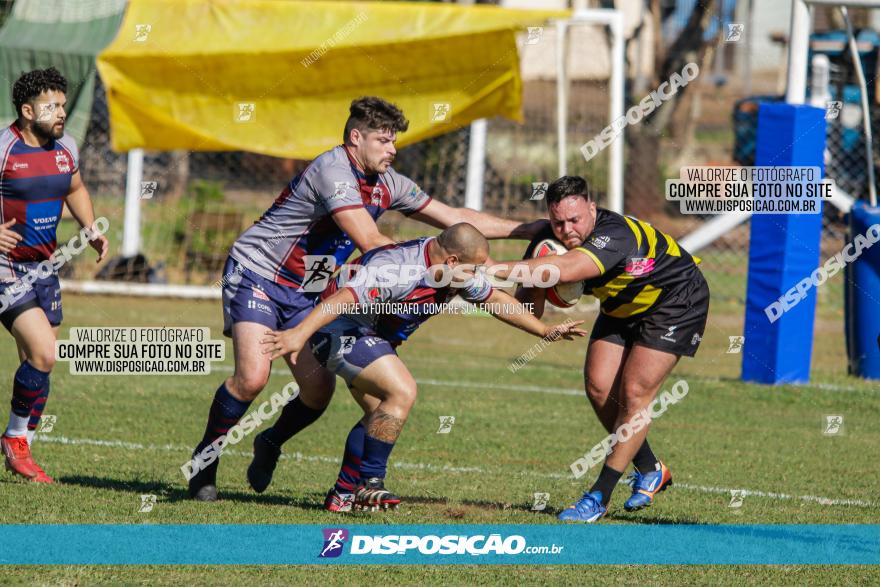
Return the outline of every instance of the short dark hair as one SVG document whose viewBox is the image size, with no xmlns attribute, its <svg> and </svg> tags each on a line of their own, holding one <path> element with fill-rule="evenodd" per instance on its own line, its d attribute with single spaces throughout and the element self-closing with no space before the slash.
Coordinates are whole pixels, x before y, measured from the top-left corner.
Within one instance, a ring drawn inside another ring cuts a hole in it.
<svg viewBox="0 0 880 587">
<path fill-rule="evenodd" d="M 402 112 L 396 105 L 378 97 L 361 97 L 351 102 L 350 109 L 350 115 L 345 125 L 343 141 L 348 141 L 351 130 L 356 128 L 363 132 L 384 130 L 398 132 L 406 132 L 409 123 Z"/>
<path fill-rule="evenodd" d="M 562 176 L 551 183 L 548 187 L 545 198 L 547 205 L 554 204 L 559 202 L 566 197 L 573 195 L 583 197 L 588 203 L 593 201 L 588 182 L 583 178 L 579 176 Z"/>
<path fill-rule="evenodd" d="M 63 75 L 53 66 L 43 70 L 38 69 L 22 74 L 15 82 L 13 86 L 12 97 L 17 114 L 21 117 L 21 109 L 22 105 L 29 102 L 40 95 L 43 92 L 49 90 L 58 91 L 66 93 L 67 89 L 67 81 Z"/>
</svg>

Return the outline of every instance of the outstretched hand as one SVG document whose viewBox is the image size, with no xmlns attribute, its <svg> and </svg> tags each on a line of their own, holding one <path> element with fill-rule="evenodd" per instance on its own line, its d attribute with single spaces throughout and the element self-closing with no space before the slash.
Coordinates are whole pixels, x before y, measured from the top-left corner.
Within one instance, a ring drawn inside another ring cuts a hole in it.
<svg viewBox="0 0 880 587">
<path fill-rule="evenodd" d="M 576 321 L 567 321 L 547 328 L 544 334 L 544 338 L 552 342 L 561 338 L 567 340 L 573 340 L 577 337 L 585 337 L 589 333 L 577 327 L 585 322 L 582 320 Z"/>
<path fill-rule="evenodd" d="M 305 341 L 301 341 L 295 328 L 290 330 L 279 331 L 267 330 L 263 339 L 259 342 L 266 345 L 262 352 L 263 354 L 267 354 L 271 353 L 271 360 L 281 357 L 285 355 L 290 355 L 290 362 L 296 365 L 296 360 L 299 353 L 305 345 Z"/>
</svg>

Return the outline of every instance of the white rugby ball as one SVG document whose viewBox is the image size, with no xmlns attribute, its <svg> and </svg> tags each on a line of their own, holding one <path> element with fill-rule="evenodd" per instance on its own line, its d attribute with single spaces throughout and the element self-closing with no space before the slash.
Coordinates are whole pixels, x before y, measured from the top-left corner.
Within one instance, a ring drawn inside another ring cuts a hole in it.
<svg viewBox="0 0 880 587">
<path fill-rule="evenodd" d="M 557 284 L 557 285 L 547 289 L 546 298 L 552 305 L 561 308 L 569 308 L 575 305 L 583 294 L 584 289 L 582 281 L 573 283 Z M 544 239 L 537 244 L 533 251 L 533 258 L 543 257 L 555 254 L 562 255 L 568 251 L 562 243 L 554 239 Z"/>
</svg>

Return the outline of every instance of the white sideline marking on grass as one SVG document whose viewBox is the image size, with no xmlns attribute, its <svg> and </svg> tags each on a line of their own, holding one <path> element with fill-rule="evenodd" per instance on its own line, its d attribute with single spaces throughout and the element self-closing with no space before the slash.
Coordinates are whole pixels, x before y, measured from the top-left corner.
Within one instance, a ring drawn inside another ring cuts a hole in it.
<svg viewBox="0 0 880 587">
<path fill-rule="evenodd" d="M 462 381 L 450 381 L 433 379 L 419 378 L 415 381 L 420 384 L 459 388 L 466 387 L 510 390 L 514 391 L 546 393 L 573 396 L 584 396 L 584 391 L 580 390 L 526 385 L 519 385 Z M 281 369 L 272 369 L 271 374 L 292 377 L 289 371 Z M 229 372 L 233 372 L 233 367 L 228 365 L 213 366 L 212 369 Z"/>
<path fill-rule="evenodd" d="M 415 380 L 420 384 L 459 388 L 467 387 L 509 390 L 513 391 L 546 393 L 570 396 L 584 396 L 584 390 L 538 386 L 478 382 L 429 379 L 422 378 Z M 861 388 L 822 383 L 798 384 L 795 387 L 832 391 L 855 392 L 874 392 L 871 388 Z M 755 385 L 747 382 L 726 380 L 716 377 L 692 376 L 688 375 L 687 378 L 697 381 L 738 384 Z M 234 367 L 230 365 L 214 365 L 211 370 L 227 372 L 234 372 Z M 272 374 L 281 376 L 292 377 L 291 373 L 284 369 L 271 369 Z"/>
<path fill-rule="evenodd" d="M 147 445 L 117 440 L 73 439 L 61 436 L 36 434 L 35 439 L 44 442 L 68 445 L 85 445 L 143 451 L 148 450 L 178 451 L 192 453 L 194 448 L 183 445 L 173 444 L 157 445 L 151 444 Z M 442 466 L 423 463 L 391 462 L 392 467 L 403 469 L 429 470 L 442 472 L 465 473 L 483 473 L 482 469 L 478 467 L 455 467 L 447 465 Z M 304 455 L 298 451 L 293 453 L 281 454 L 280 459 L 290 459 L 298 461 L 322 462 L 340 465 L 341 459 L 336 457 Z M 252 451 L 230 450 L 223 449 L 223 454 L 233 456 L 252 457 Z"/>
<path fill-rule="evenodd" d="M 805 495 L 798 496 L 789 494 L 737 488 L 727 488 L 689 484 L 676 482 L 675 487 L 698 492 L 720 494 L 728 494 L 735 489 L 747 496 L 755 496 L 778 500 L 797 500 L 822 504 L 864 507 L 876 507 L 874 503 L 860 500 L 846 499 L 833 499 L 819 496 Z M 118 448 L 129 450 L 154 450 L 175 451 L 191 453 L 194 449 L 188 446 L 172 444 L 159 445 L 135 443 L 115 440 L 81 439 L 73 439 L 62 436 L 37 434 L 34 439 L 43 442 L 67 445 L 85 445 Z M 394 468 L 410 470 L 423 470 L 443 472 L 484 474 L 490 472 L 481 467 L 455 467 L 447 465 L 440 466 L 426 463 L 412 463 L 397 461 L 390 464 Z M 297 452 L 288 454 L 282 454 L 280 458 L 301 461 L 329 463 L 338 465 L 342 461 L 338 458 L 325 456 L 304 455 Z M 545 473 L 535 472 L 530 474 L 540 477 L 573 480 L 573 476 L 556 473 Z M 224 454 L 234 456 L 251 457 L 252 453 L 248 451 L 224 450 Z M 627 484 L 624 480 L 619 484 Z"/>
<path fill-rule="evenodd" d="M 709 493 L 714 493 L 730 495 L 733 490 L 741 491 L 744 496 L 755 496 L 781 500 L 791 500 L 795 499 L 803 501 L 814 502 L 824 505 L 849 505 L 863 507 L 875 507 L 875 503 L 858 500 L 844 499 L 832 499 L 823 497 L 808 495 L 797 496 L 788 494 L 735 488 L 725 488 L 687 484 L 675 482 L 673 487 L 680 487 L 691 490 Z"/>
</svg>

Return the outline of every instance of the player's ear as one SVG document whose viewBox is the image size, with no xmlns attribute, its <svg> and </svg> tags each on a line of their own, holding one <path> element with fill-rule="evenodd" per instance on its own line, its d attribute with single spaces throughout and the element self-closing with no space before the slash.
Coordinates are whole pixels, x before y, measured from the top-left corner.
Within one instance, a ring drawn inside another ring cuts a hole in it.
<svg viewBox="0 0 880 587">
<path fill-rule="evenodd" d="M 35 118 L 34 113 L 34 109 L 32 104 L 26 101 L 21 107 L 21 112 L 22 118 L 29 121 L 33 121 Z"/>
</svg>

